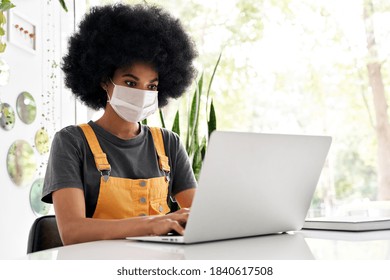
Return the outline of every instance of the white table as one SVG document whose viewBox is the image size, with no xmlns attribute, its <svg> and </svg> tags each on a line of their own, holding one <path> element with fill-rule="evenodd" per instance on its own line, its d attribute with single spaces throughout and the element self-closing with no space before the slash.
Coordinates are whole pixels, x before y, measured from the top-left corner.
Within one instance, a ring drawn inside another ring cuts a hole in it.
<svg viewBox="0 0 390 280">
<path fill-rule="evenodd" d="M 22 259 L 33 260 L 43 260 L 64 259 L 79 260 L 83 259 L 94 260 L 150 260 L 174 260 L 178 259 L 195 260 L 209 259 L 214 260 L 252 260 L 256 259 L 273 260 L 308 260 L 312 259 L 325 260 L 390 260 L 390 230 L 381 231 L 359 232 L 322 231 L 314 230 L 303 230 L 297 232 L 245 238 L 188 245 L 152 243 L 124 240 L 109 240 L 90 242 L 56 248 L 28 254 Z"/>
</svg>

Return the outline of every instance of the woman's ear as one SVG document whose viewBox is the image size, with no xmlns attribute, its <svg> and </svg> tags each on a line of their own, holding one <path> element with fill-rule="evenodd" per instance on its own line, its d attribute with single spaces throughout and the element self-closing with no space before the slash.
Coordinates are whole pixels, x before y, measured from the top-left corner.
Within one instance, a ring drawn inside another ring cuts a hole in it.
<svg viewBox="0 0 390 280">
<path fill-rule="evenodd" d="M 100 84 L 100 85 L 103 89 L 104 90 L 108 93 L 108 83 L 107 82 L 103 82 L 103 80 Z"/>
</svg>

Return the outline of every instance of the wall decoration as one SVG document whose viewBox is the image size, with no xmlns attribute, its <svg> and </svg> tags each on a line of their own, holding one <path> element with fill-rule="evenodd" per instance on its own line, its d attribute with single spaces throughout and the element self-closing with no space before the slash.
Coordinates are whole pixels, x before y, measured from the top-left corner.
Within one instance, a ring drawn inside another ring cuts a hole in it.
<svg viewBox="0 0 390 280">
<path fill-rule="evenodd" d="M 35 145 L 38 152 L 42 155 L 48 153 L 50 146 L 49 139 L 49 135 L 47 131 L 43 128 L 42 128 L 38 130 L 35 135 Z"/>
<path fill-rule="evenodd" d="M 39 179 L 35 180 L 31 187 L 30 192 L 30 205 L 33 211 L 36 215 L 46 215 L 49 213 L 51 206 L 50 204 L 42 202 L 41 200 L 44 181 L 44 179 L 42 178 L 37 178 Z"/>
<path fill-rule="evenodd" d="M 27 124 L 30 124 L 35 120 L 37 111 L 36 103 L 32 95 L 28 92 L 24 91 L 25 92 L 20 93 L 17 99 L 16 106 L 17 111 L 18 115 L 23 122 Z"/>
<path fill-rule="evenodd" d="M 60 68 L 61 58 L 63 54 L 62 49 L 57 46 L 62 43 L 59 40 L 58 31 L 52 23 L 57 21 L 56 17 L 58 5 L 51 0 L 50 5 L 45 6 L 43 17 L 46 19 L 46 25 L 42 27 L 42 36 L 45 38 L 42 42 L 42 53 L 46 62 L 43 69 L 43 78 L 47 82 L 43 84 L 43 89 L 41 92 L 41 108 L 42 112 L 39 113 L 40 119 L 40 126 L 45 128 L 48 131 L 49 135 L 54 135 L 55 132 L 60 129 L 60 125 L 56 95 L 57 96 L 59 91 L 62 91 L 61 85 L 63 84 L 62 73 Z"/>
<path fill-rule="evenodd" d="M 16 140 L 11 146 L 8 151 L 7 160 L 7 170 L 10 177 L 13 182 L 18 186 L 23 186 L 32 182 L 32 181 L 35 176 L 37 166 L 34 151 L 30 144 L 24 140 Z"/>
<path fill-rule="evenodd" d="M 4 86 L 8 84 L 10 73 L 10 68 L 6 61 L 4 59 L 0 58 L 0 86 Z"/>
<path fill-rule="evenodd" d="M 1 103 L 0 106 L 0 126 L 5 130 L 10 130 L 14 127 L 15 123 L 15 113 L 13 108 L 7 103 Z"/>
<path fill-rule="evenodd" d="M 36 25 L 29 20 L 25 17 L 12 10 L 8 11 L 8 28 L 7 37 L 9 42 L 30 52 L 35 53 L 37 45 L 37 29 Z"/>
</svg>

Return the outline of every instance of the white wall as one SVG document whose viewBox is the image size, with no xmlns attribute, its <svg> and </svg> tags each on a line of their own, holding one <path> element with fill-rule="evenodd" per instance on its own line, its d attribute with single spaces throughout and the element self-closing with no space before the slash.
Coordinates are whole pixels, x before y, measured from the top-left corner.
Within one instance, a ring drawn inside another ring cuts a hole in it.
<svg viewBox="0 0 390 280">
<path fill-rule="evenodd" d="M 8 149 L 15 140 L 20 139 L 25 140 L 34 147 L 34 137 L 37 130 L 43 126 L 48 132 L 51 140 L 55 131 L 65 126 L 76 122 L 76 104 L 70 93 L 63 88 L 62 75 L 59 67 L 62 55 L 66 51 L 68 35 L 74 30 L 74 9 L 72 1 L 66 1 L 69 9 L 68 13 L 63 11 L 57 0 L 46 1 L 36 0 L 11 0 L 17 6 L 11 11 L 22 15 L 36 26 L 37 51 L 33 54 L 7 41 L 6 53 L 0 54 L 0 58 L 4 59 L 10 66 L 10 78 L 8 84 L 0 87 L 0 100 L 10 104 L 15 110 L 17 95 L 24 90 L 31 93 L 35 99 L 37 106 L 37 117 L 31 125 L 24 124 L 16 114 L 15 128 L 7 132 L 0 127 L 0 176 L 1 180 L 0 187 L 0 259 L 14 259 L 26 254 L 27 240 L 30 227 L 37 216 L 31 209 L 29 197 L 31 184 L 38 178 L 44 178 L 48 154 L 41 155 L 34 149 L 37 165 L 35 177 L 30 183 L 22 186 L 15 185 L 8 175 L 6 163 Z"/>
</svg>

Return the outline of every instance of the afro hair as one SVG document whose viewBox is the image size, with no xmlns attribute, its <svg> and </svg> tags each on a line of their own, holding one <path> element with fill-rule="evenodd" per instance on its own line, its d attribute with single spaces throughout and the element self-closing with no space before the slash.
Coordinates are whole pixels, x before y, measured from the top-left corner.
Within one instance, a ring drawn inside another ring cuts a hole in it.
<svg viewBox="0 0 390 280">
<path fill-rule="evenodd" d="M 107 102 L 107 95 L 100 84 L 110 79 L 118 68 L 130 66 L 135 62 L 144 62 L 152 64 L 159 76 L 158 94 L 159 108 L 167 105 L 169 98 L 177 98 L 181 96 L 192 82 L 196 75 L 196 71 L 193 65 L 193 60 L 198 56 L 194 43 L 185 31 L 179 20 L 174 18 L 168 13 L 159 7 L 141 4 L 132 6 L 120 4 L 92 8 L 84 17 L 80 23 L 78 31 L 70 37 L 68 44 L 68 52 L 64 57 L 61 67 L 65 75 L 65 85 L 72 90 L 73 94 L 90 108 L 97 110 L 105 107 Z"/>
</svg>

